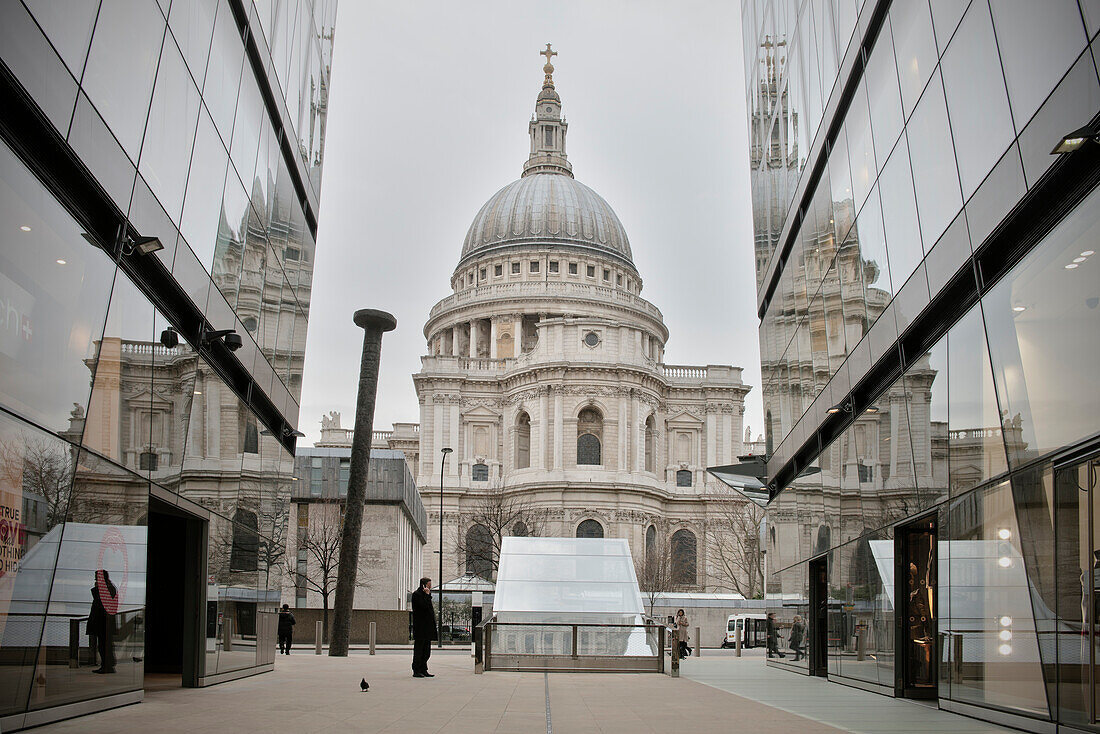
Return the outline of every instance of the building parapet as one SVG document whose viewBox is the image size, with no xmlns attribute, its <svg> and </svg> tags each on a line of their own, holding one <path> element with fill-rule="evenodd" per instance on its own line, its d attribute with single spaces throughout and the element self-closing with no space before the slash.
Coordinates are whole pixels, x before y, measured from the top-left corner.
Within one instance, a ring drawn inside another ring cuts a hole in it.
<svg viewBox="0 0 1100 734">
<path fill-rule="evenodd" d="M 457 306 L 474 302 L 506 299 L 510 300 L 525 296 L 549 296 L 590 300 L 609 301 L 629 306 L 658 319 L 663 318 L 659 308 L 641 297 L 618 288 L 582 283 L 551 281 L 522 281 L 518 282 L 481 285 L 455 293 L 439 301 L 430 311 L 429 322 L 441 313 Z"/>
</svg>

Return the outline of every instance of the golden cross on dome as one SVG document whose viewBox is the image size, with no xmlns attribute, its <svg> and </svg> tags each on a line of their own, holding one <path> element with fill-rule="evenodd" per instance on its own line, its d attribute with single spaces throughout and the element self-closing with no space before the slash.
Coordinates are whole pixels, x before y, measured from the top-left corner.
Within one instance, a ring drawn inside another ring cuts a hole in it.
<svg viewBox="0 0 1100 734">
<path fill-rule="evenodd" d="M 558 53 L 551 50 L 551 43 L 547 43 L 545 50 L 540 52 L 540 54 L 546 57 L 547 64 L 551 64 L 551 57 L 558 55 Z"/>
</svg>

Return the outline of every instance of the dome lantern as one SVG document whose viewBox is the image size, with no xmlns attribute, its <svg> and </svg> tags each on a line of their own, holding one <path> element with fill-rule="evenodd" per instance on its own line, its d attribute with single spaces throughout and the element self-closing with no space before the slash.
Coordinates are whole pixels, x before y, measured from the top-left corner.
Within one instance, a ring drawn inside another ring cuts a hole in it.
<svg viewBox="0 0 1100 734">
<path fill-rule="evenodd" d="M 572 169 L 565 152 L 565 141 L 568 125 L 562 118 L 560 97 L 555 89 L 553 78 L 554 67 L 550 59 L 558 54 L 551 49 L 551 44 L 547 42 L 545 51 L 539 53 L 547 58 L 543 70 L 545 75 L 542 89 L 537 99 L 535 113 L 529 124 L 529 132 L 531 143 L 529 158 L 524 165 L 522 177 L 538 173 L 548 173 L 566 175 L 572 178 Z"/>
</svg>

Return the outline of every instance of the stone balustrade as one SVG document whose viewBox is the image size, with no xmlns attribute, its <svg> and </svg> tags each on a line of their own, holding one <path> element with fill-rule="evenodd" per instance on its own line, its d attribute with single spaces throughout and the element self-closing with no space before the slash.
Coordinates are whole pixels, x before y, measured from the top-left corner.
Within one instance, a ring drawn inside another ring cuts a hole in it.
<svg viewBox="0 0 1100 734">
<path fill-rule="evenodd" d="M 441 300 L 431 309 L 429 320 L 450 309 L 468 303 L 501 299 L 513 299 L 528 296 L 547 296 L 605 301 L 610 301 L 628 306 L 658 319 L 662 318 L 661 312 L 655 305 L 632 293 L 613 287 L 563 281 L 519 281 L 507 283 L 487 284 L 459 291 Z"/>
</svg>

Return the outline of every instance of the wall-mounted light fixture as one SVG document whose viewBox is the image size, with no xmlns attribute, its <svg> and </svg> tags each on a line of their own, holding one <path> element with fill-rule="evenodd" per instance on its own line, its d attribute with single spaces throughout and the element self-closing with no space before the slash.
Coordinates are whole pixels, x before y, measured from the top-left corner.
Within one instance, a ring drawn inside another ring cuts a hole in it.
<svg viewBox="0 0 1100 734">
<path fill-rule="evenodd" d="M 841 413 L 853 413 L 854 409 L 853 405 L 851 401 L 846 401 L 846 402 L 832 406 L 826 410 L 827 414 L 833 415 Z M 875 414 L 879 412 L 878 406 L 870 405 L 864 411 L 865 414 Z"/>
<path fill-rule="evenodd" d="M 1093 143 L 1100 142 L 1100 125 L 1096 124 L 1089 124 L 1065 135 L 1054 148 L 1051 152 L 1052 155 L 1069 153 L 1078 150 L 1091 142 Z"/>
<path fill-rule="evenodd" d="M 169 326 L 160 334 L 160 342 L 166 349 L 172 349 L 179 345 L 179 336 L 177 331 L 173 327 Z"/>
<path fill-rule="evenodd" d="M 123 243 L 122 254 L 125 256 L 129 256 L 135 253 L 142 255 L 148 255 L 158 251 L 164 249 L 162 242 L 156 237 L 137 237 L 129 240 Z"/>
</svg>

